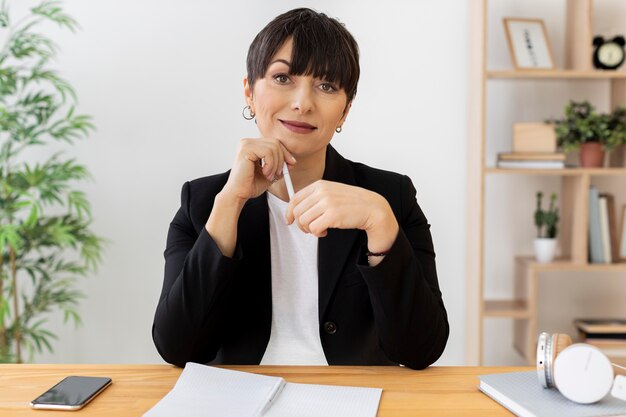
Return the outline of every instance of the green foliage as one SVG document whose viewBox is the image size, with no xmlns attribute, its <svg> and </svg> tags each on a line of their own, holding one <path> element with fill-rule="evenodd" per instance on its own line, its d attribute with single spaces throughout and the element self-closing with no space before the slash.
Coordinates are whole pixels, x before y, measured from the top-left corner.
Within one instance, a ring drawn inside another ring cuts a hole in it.
<svg viewBox="0 0 626 417">
<path fill-rule="evenodd" d="M 593 105 L 587 101 L 580 102 L 570 101 L 565 108 L 565 116 L 563 119 L 549 120 L 546 122 L 554 124 L 558 143 L 566 152 L 577 150 L 583 143 L 590 142 L 598 142 L 602 144 L 606 151 L 611 151 L 618 145 L 626 143 L 626 110 L 622 107 L 617 107 L 612 113 L 608 114 L 598 113 Z"/>
<path fill-rule="evenodd" d="M 556 238 L 558 230 L 557 228 L 559 219 L 558 208 L 556 204 L 557 197 L 556 193 L 551 193 L 549 207 L 545 212 L 542 207 L 542 202 L 543 192 L 536 192 L 536 198 L 537 206 L 534 215 L 534 221 L 537 228 L 537 238 Z"/>
<path fill-rule="evenodd" d="M 87 169 L 72 159 L 64 159 L 60 152 L 40 162 L 25 162 L 23 151 L 57 142 L 71 144 L 86 137 L 94 128 L 90 116 L 75 114 L 76 93 L 71 85 L 50 68 L 50 61 L 59 49 L 48 37 L 34 31 L 40 23 L 47 21 L 72 31 L 78 28 L 78 23 L 64 12 L 59 1 L 42 1 L 20 20 L 12 21 L 6 0 L 0 4 L 0 38 L 6 41 L 0 47 L 0 362 L 20 362 L 44 350 L 52 351 L 52 343 L 56 336 L 45 328 L 48 313 L 63 311 L 65 321 L 81 323 L 77 308 L 82 295 L 75 287 L 76 279 L 93 271 L 100 261 L 102 239 L 91 232 L 91 209 L 86 195 L 75 187 L 76 183 L 89 178 Z"/>
<path fill-rule="evenodd" d="M 626 144 L 626 108 L 619 106 L 610 114 L 604 116 L 606 117 L 607 129 L 605 136 L 605 148 L 610 151 L 619 145 Z"/>
</svg>

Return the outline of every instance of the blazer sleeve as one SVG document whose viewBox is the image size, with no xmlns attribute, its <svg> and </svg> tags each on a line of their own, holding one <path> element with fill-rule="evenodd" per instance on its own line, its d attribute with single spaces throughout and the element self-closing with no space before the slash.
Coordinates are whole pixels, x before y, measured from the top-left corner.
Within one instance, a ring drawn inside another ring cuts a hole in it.
<svg viewBox="0 0 626 417">
<path fill-rule="evenodd" d="M 214 359 L 220 344 L 220 335 L 223 324 L 221 320 L 225 317 L 225 298 L 231 279 L 237 272 L 239 263 L 237 250 L 233 258 L 225 257 L 203 226 L 199 232 L 194 228 L 190 214 L 191 196 L 189 182 L 183 185 L 181 196 L 181 206 L 169 227 L 165 253 L 165 270 L 163 286 L 153 322 L 152 335 L 156 348 L 165 361 L 181 367 L 188 361 L 205 363 Z"/>
<path fill-rule="evenodd" d="M 362 248 L 359 267 L 368 286 L 374 314 L 375 323 L 379 333 L 381 347 L 391 360 L 414 369 L 423 369 L 435 362 L 443 352 L 449 335 L 449 327 L 446 312 L 439 287 L 435 263 L 435 256 L 429 223 L 416 201 L 416 191 L 410 179 L 402 175 L 400 208 L 397 215 L 400 228 L 397 238 L 385 259 L 375 267 L 368 267 L 365 253 L 366 247 Z"/>
</svg>

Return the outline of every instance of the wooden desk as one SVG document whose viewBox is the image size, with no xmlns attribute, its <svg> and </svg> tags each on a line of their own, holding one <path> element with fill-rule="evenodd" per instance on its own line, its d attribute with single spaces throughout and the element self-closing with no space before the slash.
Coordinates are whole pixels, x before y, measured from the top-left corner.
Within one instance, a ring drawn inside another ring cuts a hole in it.
<svg viewBox="0 0 626 417">
<path fill-rule="evenodd" d="M 140 416 L 160 400 L 173 386 L 182 370 L 168 365 L 24 365 L 2 364 L 0 368 L 0 416 L 41 416 L 56 417 L 64 415 L 81 416 Z M 276 376 L 280 376 L 291 382 L 372 387 L 384 388 L 377 417 L 448 416 L 479 416 L 483 417 L 512 415 L 502 407 L 477 390 L 478 376 L 482 374 L 528 370 L 532 368 L 486 367 L 434 367 L 421 371 L 415 371 L 399 367 L 298 367 L 276 366 L 229 366 L 225 368 Z M 109 376 L 114 383 L 82 410 L 74 412 L 30 410 L 29 402 L 67 375 Z"/>
</svg>

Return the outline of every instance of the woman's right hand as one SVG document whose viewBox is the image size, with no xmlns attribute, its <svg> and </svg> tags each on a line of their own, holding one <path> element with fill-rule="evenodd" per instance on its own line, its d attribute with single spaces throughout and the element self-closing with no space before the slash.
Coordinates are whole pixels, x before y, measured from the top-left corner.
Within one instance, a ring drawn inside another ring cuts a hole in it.
<svg viewBox="0 0 626 417">
<path fill-rule="evenodd" d="M 293 156 L 282 144 L 279 140 L 271 138 L 263 138 L 251 139 L 247 138 L 241 140 L 228 180 L 221 193 L 225 197 L 227 196 L 242 204 L 249 199 L 259 196 L 268 189 L 274 179 L 282 178 L 282 171 L 284 162 L 291 166 L 297 161 Z M 263 159 L 263 166 L 260 165 Z"/>
</svg>

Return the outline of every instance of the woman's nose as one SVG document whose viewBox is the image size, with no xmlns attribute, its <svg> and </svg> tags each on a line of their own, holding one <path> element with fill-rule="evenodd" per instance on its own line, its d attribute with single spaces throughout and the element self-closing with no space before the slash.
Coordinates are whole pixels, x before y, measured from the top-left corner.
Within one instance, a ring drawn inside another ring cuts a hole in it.
<svg viewBox="0 0 626 417">
<path fill-rule="evenodd" d="M 292 99 L 292 109 L 297 111 L 300 113 L 306 113 L 312 110 L 314 106 L 313 97 L 313 92 L 311 86 L 302 85 L 295 89 Z"/>
</svg>

